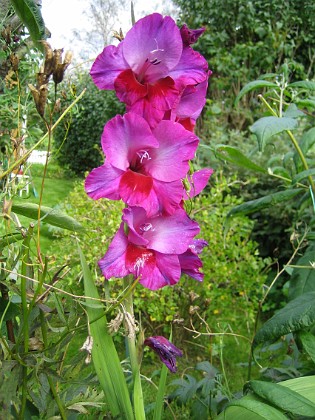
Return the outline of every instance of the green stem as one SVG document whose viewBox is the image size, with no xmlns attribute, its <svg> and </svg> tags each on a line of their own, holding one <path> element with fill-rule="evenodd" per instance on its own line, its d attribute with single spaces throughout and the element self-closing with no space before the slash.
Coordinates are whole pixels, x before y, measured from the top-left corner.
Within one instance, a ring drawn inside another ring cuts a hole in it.
<svg viewBox="0 0 315 420">
<path fill-rule="evenodd" d="M 126 338 L 128 346 L 130 360 L 133 377 L 134 390 L 133 391 L 133 400 L 135 416 L 135 420 L 145 420 L 144 403 L 143 395 L 142 390 L 140 372 L 140 364 L 138 358 L 135 339 L 135 334 L 130 334 Z M 133 292 L 125 295 L 124 305 L 126 310 L 132 318 L 134 318 L 133 301 Z M 124 280 L 124 284 L 125 288 L 129 286 L 130 278 L 127 276 Z"/>
<path fill-rule="evenodd" d="M 290 138 L 290 139 L 294 146 L 300 158 L 302 163 L 305 170 L 309 170 L 309 167 L 306 160 L 304 155 L 298 143 L 293 134 L 290 130 L 286 130 Z M 262 101 L 272 114 L 274 116 L 278 117 L 277 113 L 275 112 L 262 95 L 258 95 L 258 98 Z M 313 180 L 311 176 L 307 177 L 312 190 L 313 194 L 315 194 L 315 185 Z"/>
<path fill-rule="evenodd" d="M 305 170 L 309 170 L 309 167 L 306 160 L 304 155 L 298 143 L 293 134 L 290 130 L 287 130 L 287 132 L 298 154 L 300 158 Z M 307 176 L 308 180 L 313 192 L 314 195 L 315 193 L 315 185 L 312 177 L 311 176 Z"/>
<path fill-rule="evenodd" d="M 51 377 L 46 372 L 46 376 L 52 393 L 58 407 L 60 415 L 62 420 L 67 420 L 67 417 L 65 409 L 57 392 L 56 389 L 55 385 Z M 42 336 L 45 348 L 46 349 L 47 349 L 48 339 L 46 322 L 44 314 L 40 309 L 40 316 L 41 326 Z"/>
<path fill-rule="evenodd" d="M 22 247 L 23 251 L 22 256 L 21 275 L 21 298 L 22 310 L 23 324 L 22 328 L 23 338 L 23 346 L 25 357 L 28 353 L 29 349 L 29 326 L 28 324 L 29 312 L 27 300 L 27 279 L 29 260 L 30 241 L 33 234 L 34 224 L 30 224 L 27 234 L 26 238 L 24 239 Z M 19 419 L 24 420 L 27 398 L 27 366 L 23 366 L 22 371 L 22 375 L 23 379 L 22 384 L 22 396 L 21 407 L 19 415 Z"/>
</svg>

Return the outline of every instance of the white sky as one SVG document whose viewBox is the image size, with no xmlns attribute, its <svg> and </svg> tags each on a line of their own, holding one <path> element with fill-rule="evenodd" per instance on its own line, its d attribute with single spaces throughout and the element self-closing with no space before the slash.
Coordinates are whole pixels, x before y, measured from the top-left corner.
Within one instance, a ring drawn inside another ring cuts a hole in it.
<svg viewBox="0 0 315 420">
<path fill-rule="evenodd" d="M 46 26 L 50 31 L 52 35 L 48 40 L 53 49 L 60 48 L 64 48 L 64 50 L 72 50 L 76 56 L 76 49 L 80 47 L 73 42 L 73 29 L 80 30 L 81 27 L 87 29 L 91 25 L 83 13 L 89 3 L 89 0 L 42 0 L 42 5 L 41 12 Z M 145 15 L 154 12 L 158 12 L 163 13 L 163 8 L 162 1 L 154 0 L 134 0 L 134 7 L 136 20 Z M 130 15 L 130 7 L 123 16 L 119 16 L 123 32 L 124 34 L 131 28 Z M 165 0 L 167 6 L 171 4 L 171 0 Z M 115 29 L 119 30 L 120 23 Z"/>
</svg>

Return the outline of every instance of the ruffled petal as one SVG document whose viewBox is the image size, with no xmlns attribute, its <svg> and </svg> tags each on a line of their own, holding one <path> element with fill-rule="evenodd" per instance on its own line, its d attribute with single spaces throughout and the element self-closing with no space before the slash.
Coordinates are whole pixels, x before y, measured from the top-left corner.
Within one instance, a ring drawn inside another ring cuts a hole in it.
<svg viewBox="0 0 315 420">
<path fill-rule="evenodd" d="M 106 279 L 113 277 L 119 278 L 128 275 L 129 273 L 126 267 L 126 252 L 128 243 L 127 238 L 124 232 L 124 225 L 125 224 L 121 223 L 120 227 L 113 239 L 106 253 L 103 258 L 99 260 L 98 264 L 103 274 Z"/>
<path fill-rule="evenodd" d="M 102 137 L 102 147 L 108 163 L 117 168 L 123 170 L 127 170 L 129 167 L 131 162 L 138 150 L 150 148 L 157 148 L 159 144 L 155 137 L 152 134 L 152 132 L 147 122 L 138 115 L 130 112 L 123 116 L 118 115 L 112 119 L 105 125 Z"/>
<path fill-rule="evenodd" d="M 154 128 L 163 118 L 165 111 L 153 107 L 148 98 L 149 97 L 144 97 L 146 98 L 141 99 L 136 102 L 131 106 L 127 106 L 127 111 L 130 112 L 135 113 L 144 118 L 147 122 L 151 128 Z"/>
<path fill-rule="evenodd" d="M 209 74 L 208 68 L 208 64 L 204 57 L 199 53 L 195 51 L 190 47 L 185 47 L 183 51 L 181 58 L 178 64 L 174 69 L 169 72 L 169 76 L 179 84 L 179 82 L 182 84 L 183 88 L 189 85 L 195 85 L 203 82 L 208 78 Z"/>
<path fill-rule="evenodd" d="M 102 53 L 98 55 L 90 70 L 90 74 L 96 86 L 100 89 L 106 89 L 110 90 L 114 89 L 114 84 L 115 80 L 120 73 L 129 67 L 123 56 L 122 49 L 123 41 L 117 47 L 112 45 L 105 47 Z"/>
<path fill-rule="evenodd" d="M 185 189 L 184 198 L 185 199 L 189 199 L 194 197 L 200 193 L 206 186 L 208 182 L 210 177 L 213 173 L 213 169 L 209 168 L 204 168 L 204 169 L 194 172 L 192 176 L 188 176 L 188 180 L 190 184 L 190 190 L 188 193 Z"/>
<path fill-rule="evenodd" d="M 180 95 L 179 91 L 176 87 L 174 81 L 169 76 L 160 80 L 153 84 L 148 84 L 148 100 L 153 107 L 159 110 L 167 111 L 172 108 L 175 102 Z"/>
<path fill-rule="evenodd" d="M 205 81 L 195 86 L 187 86 L 183 92 L 181 96 L 178 104 L 175 110 L 176 117 L 180 119 L 191 118 L 195 120 L 198 118 L 205 104 L 206 100 L 206 95 L 208 84 L 208 77 Z"/>
<path fill-rule="evenodd" d="M 199 270 L 201 269 L 203 265 L 199 257 L 188 250 L 187 252 L 178 256 L 181 268 L 182 273 L 187 275 L 193 278 L 198 281 L 203 281 L 204 277 L 204 274 Z"/>
<path fill-rule="evenodd" d="M 172 215 L 158 215 L 154 217 L 147 217 L 143 209 L 135 207 L 124 209 L 123 221 L 126 222 L 130 230 L 128 236 L 129 241 L 138 244 L 144 245 L 148 248 L 166 254 L 180 254 L 184 253 L 192 242 L 194 237 L 199 233 L 200 229 L 198 223 L 190 219 L 184 210 L 180 208 Z"/>
<path fill-rule="evenodd" d="M 155 179 L 168 182 L 177 180 L 185 177 L 187 172 L 189 169 L 189 160 L 193 159 L 198 145 L 198 138 L 192 133 L 184 129 L 184 127 L 180 124 L 164 120 L 159 123 L 153 131 L 153 133 L 161 146 L 157 150 L 152 150 L 151 155 L 152 159 L 146 162 L 146 171 L 152 175 Z"/>
<path fill-rule="evenodd" d="M 170 215 L 174 213 L 180 206 L 181 201 L 183 196 L 183 185 L 181 180 L 170 182 L 166 182 L 155 180 L 153 180 L 153 189 L 158 199 L 159 207 L 159 211 Z M 153 216 L 155 213 L 148 213 L 148 216 Z"/>
<path fill-rule="evenodd" d="M 150 199 L 152 194 L 153 181 L 151 176 L 144 175 L 128 170 L 122 175 L 119 186 L 119 193 L 123 201 L 130 206 L 140 206 L 144 204 L 150 207 L 153 205 L 145 202 Z M 157 201 L 155 200 L 154 207 L 158 209 Z"/>
<path fill-rule="evenodd" d="M 87 177 L 85 181 L 85 190 L 88 195 L 92 198 L 96 200 L 100 198 L 106 198 L 119 201 L 120 197 L 118 189 L 121 177 L 123 175 L 123 171 L 117 169 L 106 163 L 98 168 L 93 169 Z"/>
<path fill-rule="evenodd" d="M 123 46 L 123 54 L 130 67 L 136 74 L 139 81 L 145 80 L 150 83 L 166 76 L 169 70 L 176 66 L 179 61 L 182 51 L 182 41 L 179 29 L 173 19 L 168 16 L 164 17 L 157 13 L 155 13 L 138 20 L 126 35 Z"/>
</svg>

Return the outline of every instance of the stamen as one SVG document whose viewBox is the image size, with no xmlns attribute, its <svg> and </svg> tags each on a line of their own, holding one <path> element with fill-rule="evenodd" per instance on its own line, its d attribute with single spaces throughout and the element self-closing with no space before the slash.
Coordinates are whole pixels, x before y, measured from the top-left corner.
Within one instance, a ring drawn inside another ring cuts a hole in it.
<svg viewBox="0 0 315 420">
<path fill-rule="evenodd" d="M 144 159 L 152 160 L 151 159 L 151 158 L 148 152 L 149 151 L 143 150 L 139 150 L 141 151 L 137 152 L 137 155 L 140 159 L 140 163 L 142 164 Z"/>
<path fill-rule="evenodd" d="M 142 233 L 147 232 L 150 230 L 154 231 L 153 227 L 151 223 L 145 223 L 141 225 L 140 225 L 139 229 Z"/>
</svg>

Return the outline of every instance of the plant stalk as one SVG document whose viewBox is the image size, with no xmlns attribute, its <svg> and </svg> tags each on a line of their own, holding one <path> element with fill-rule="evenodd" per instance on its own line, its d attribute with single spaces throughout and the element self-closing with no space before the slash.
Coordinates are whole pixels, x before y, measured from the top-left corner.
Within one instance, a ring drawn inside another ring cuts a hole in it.
<svg viewBox="0 0 315 420">
<path fill-rule="evenodd" d="M 128 348 L 133 378 L 134 389 L 133 390 L 133 401 L 135 416 L 135 420 L 145 420 L 144 402 L 141 383 L 140 370 L 140 365 L 137 353 L 135 337 L 135 332 L 134 334 L 130 334 L 126 337 Z M 125 295 L 124 305 L 127 313 L 134 319 L 133 300 L 133 293 L 129 293 Z M 129 286 L 131 280 L 130 276 L 123 279 L 125 288 Z"/>
</svg>

